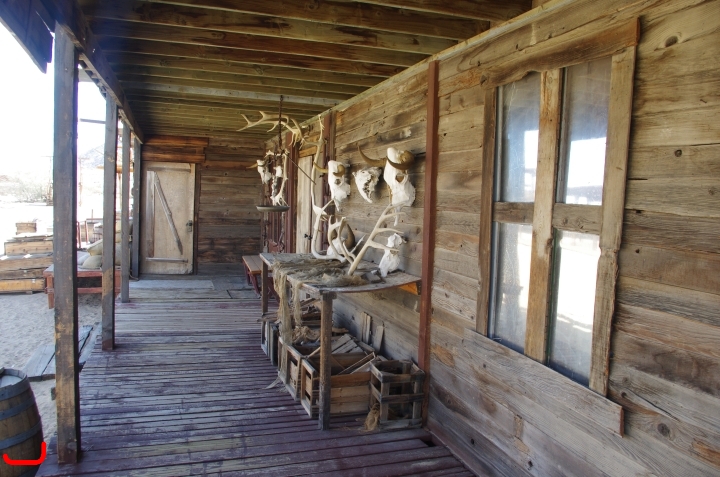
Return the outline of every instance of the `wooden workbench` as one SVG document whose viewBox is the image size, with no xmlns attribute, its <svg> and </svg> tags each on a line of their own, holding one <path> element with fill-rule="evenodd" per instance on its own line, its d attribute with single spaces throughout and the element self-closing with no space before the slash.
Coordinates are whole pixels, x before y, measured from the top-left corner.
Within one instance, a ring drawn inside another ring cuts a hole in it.
<svg viewBox="0 0 720 477">
<path fill-rule="evenodd" d="M 54 265 L 50 265 L 43 273 L 43 275 L 46 279 L 46 285 L 45 292 L 48 296 L 48 306 L 50 309 L 54 308 Z M 102 269 L 85 269 L 77 267 L 77 278 L 102 278 Z M 79 287 L 77 290 L 78 294 L 85 294 L 102 293 L 102 286 L 98 287 Z M 121 282 L 121 271 L 120 267 L 115 267 L 115 295 L 120 294 Z"/>
<path fill-rule="evenodd" d="M 319 429 L 324 430 L 329 429 L 330 419 L 331 368 L 330 363 L 333 308 L 333 301 L 338 294 L 374 292 L 392 288 L 405 288 L 409 286 L 416 291 L 421 278 L 398 271 L 390 274 L 380 282 L 357 286 L 335 287 L 330 287 L 319 284 L 303 283 L 300 290 L 320 301 L 321 321 L 320 354 L 319 399 Z M 278 254 L 264 253 L 259 255 L 263 261 L 261 277 L 262 286 L 261 293 L 262 313 L 266 314 L 268 307 L 268 292 L 269 288 L 268 273 L 276 263 L 281 263 L 292 258 L 301 257 L 309 260 L 314 257 L 310 254 Z M 357 269 L 356 274 L 362 274 L 377 267 L 375 263 L 363 261 Z M 294 280 L 290 273 L 287 278 L 289 283 L 293 286 Z M 323 259 L 317 262 L 325 262 Z"/>
</svg>

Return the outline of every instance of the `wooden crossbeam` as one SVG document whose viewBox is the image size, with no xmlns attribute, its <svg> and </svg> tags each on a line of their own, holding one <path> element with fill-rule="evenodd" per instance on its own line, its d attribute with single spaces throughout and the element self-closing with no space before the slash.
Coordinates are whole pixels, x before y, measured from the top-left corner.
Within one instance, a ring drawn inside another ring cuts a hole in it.
<svg viewBox="0 0 720 477">
<path fill-rule="evenodd" d="M 271 37 L 281 36 L 288 40 L 303 40 L 322 43 L 371 47 L 401 52 L 432 54 L 457 44 L 455 40 L 425 36 L 422 31 L 417 34 L 398 33 L 378 30 L 370 31 L 365 28 L 354 28 L 332 23 L 317 23 L 314 19 L 302 20 L 283 18 L 280 29 L 278 19 L 254 14 L 203 8 L 196 6 L 171 5 L 139 1 L 126 1 L 88 5 L 84 11 L 86 15 L 96 18 L 124 20 L 136 23 L 147 23 L 213 30 Z"/>
</svg>

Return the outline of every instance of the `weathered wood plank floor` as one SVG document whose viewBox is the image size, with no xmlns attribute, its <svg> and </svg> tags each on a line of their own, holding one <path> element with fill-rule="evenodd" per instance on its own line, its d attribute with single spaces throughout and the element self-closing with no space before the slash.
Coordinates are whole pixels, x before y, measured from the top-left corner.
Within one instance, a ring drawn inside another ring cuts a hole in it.
<svg viewBox="0 0 720 477">
<path fill-rule="evenodd" d="M 184 301 L 145 300 L 116 307 L 116 350 L 109 352 L 94 349 L 81 374 L 82 460 L 78 465 L 58 465 L 53 444 L 37 476 L 74 475 L 180 476 L 189 475 L 252 475 L 275 476 L 308 475 L 376 476 L 409 475 L 472 475 L 443 446 L 431 446 L 429 433 L 419 429 L 376 433 L 361 432 L 355 419 L 334 419 L 333 430 L 322 432 L 283 388 L 264 389 L 276 378 L 276 371 L 261 350 L 258 324 L 259 302 L 255 300 L 194 300 Z"/>
</svg>

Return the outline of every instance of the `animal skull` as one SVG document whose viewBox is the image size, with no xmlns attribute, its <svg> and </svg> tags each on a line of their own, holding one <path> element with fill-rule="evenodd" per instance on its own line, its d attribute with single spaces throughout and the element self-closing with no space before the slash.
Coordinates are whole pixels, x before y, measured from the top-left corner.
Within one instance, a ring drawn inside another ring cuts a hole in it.
<svg viewBox="0 0 720 477">
<path fill-rule="evenodd" d="M 387 247 L 379 264 L 380 273 L 383 278 L 387 276 L 389 272 L 396 270 L 400 264 L 400 258 L 398 250 L 401 245 L 407 241 L 402 236 L 397 233 L 393 233 L 388 239 L 386 244 L 388 248 Z"/>
<path fill-rule="evenodd" d="M 322 173 L 330 174 L 328 178 L 328 183 L 330 190 L 331 198 L 335 203 L 337 211 L 340 211 L 341 203 L 346 200 L 350 193 L 350 184 L 346 181 L 346 177 L 345 173 L 348 166 L 339 162 L 334 160 L 329 160 L 327 168 L 322 168 L 316 165 L 315 166 L 318 171 Z"/>
<path fill-rule="evenodd" d="M 357 188 L 362 197 L 369 203 L 373 203 L 372 197 L 371 197 L 377 185 L 380 176 L 382 172 L 382 169 L 378 167 L 369 167 L 358 171 L 353 173 L 353 174 Z"/>
<path fill-rule="evenodd" d="M 387 184 L 391 191 L 391 200 L 390 205 L 395 207 L 396 213 L 400 211 L 402 207 L 412 205 L 415 199 L 415 188 L 409 181 L 409 177 L 406 171 L 411 167 L 414 160 L 414 155 L 408 151 L 399 151 L 393 147 L 387 148 L 387 156 L 379 160 L 374 160 L 369 158 L 362 152 L 358 145 L 358 150 L 365 161 L 372 166 L 380 167 L 384 167 L 383 178 Z M 397 225 L 398 218 L 396 214 L 395 219 L 395 225 Z"/>
<path fill-rule="evenodd" d="M 257 169 L 260 174 L 262 183 L 266 184 L 272 181 L 273 175 L 268 166 L 269 161 L 274 155 L 273 151 L 268 151 L 265 156 L 264 160 L 257 160 Z"/>
</svg>

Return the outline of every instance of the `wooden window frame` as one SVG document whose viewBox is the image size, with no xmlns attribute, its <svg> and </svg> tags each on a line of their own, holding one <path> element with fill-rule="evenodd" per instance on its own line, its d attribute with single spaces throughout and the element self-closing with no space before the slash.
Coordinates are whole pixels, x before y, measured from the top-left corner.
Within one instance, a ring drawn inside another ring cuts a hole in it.
<svg viewBox="0 0 720 477">
<path fill-rule="evenodd" d="M 485 90 L 482 167 L 481 210 L 492 212 L 481 214 L 479 232 L 479 279 L 476 332 L 488 336 L 492 250 L 491 245 L 492 222 L 532 224 L 533 232 L 530 271 L 530 283 L 524 355 L 545 364 L 547 360 L 549 312 L 549 298 L 552 285 L 552 255 L 554 228 L 599 235 L 600 256 L 598 263 L 593 326 L 589 388 L 603 396 L 607 394 L 610 340 L 617 274 L 617 257 L 621 242 L 627 162 L 629 148 L 634 69 L 640 22 L 636 19 L 602 32 L 586 35 L 570 35 L 570 40 L 545 48 L 540 45 L 517 61 L 510 60 L 483 74 L 481 82 Z M 606 150 L 602 200 L 602 206 L 580 205 L 556 203 L 556 177 L 559 160 L 562 74 L 561 69 L 608 56 L 612 57 Z M 553 184 L 545 187 L 536 187 L 534 203 L 505 203 L 493 201 L 497 118 L 497 87 L 519 80 L 532 71 L 540 71 L 541 77 L 540 120 L 536 184 Z"/>
</svg>

